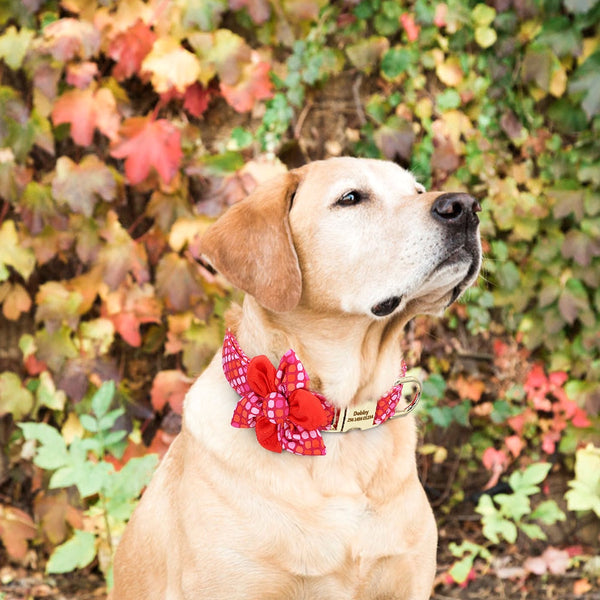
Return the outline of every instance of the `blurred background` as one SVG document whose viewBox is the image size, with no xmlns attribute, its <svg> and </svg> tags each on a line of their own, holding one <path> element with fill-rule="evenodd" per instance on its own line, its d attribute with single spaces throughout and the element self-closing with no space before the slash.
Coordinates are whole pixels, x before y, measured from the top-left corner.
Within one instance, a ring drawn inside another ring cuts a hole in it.
<svg viewBox="0 0 600 600">
<path fill-rule="evenodd" d="M 481 228 L 486 259 L 478 284 L 440 320 L 419 317 L 408 324 L 403 348 L 409 368 L 424 381 L 424 396 L 418 414 L 422 436 L 419 452 L 420 472 L 440 527 L 439 573 L 434 598 L 600 598 L 600 2 L 596 0 L 397 1 L 391 0 L 4 0 L 0 1 L 0 572 L 0 598 L 88 598 L 104 596 L 111 580 L 111 560 L 121 532 L 153 470 L 179 430 L 184 393 L 222 343 L 224 311 L 241 296 L 202 262 L 197 241 L 213 219 L 271 176 L 313 160 L 342 155 L 385 158 L 413 171 L 428 189 L 468 191 L 482 201 Z"/>
</svg>

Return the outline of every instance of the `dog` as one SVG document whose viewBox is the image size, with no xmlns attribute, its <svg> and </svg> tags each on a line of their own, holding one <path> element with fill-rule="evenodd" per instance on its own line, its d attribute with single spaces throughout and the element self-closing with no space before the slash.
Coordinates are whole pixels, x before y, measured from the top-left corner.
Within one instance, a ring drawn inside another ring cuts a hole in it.
<svg viewBox="0 0 600 600">
<path fill-rule="evenodd" d="M 399 339 L 408 320 L 419 313 L 439 314 L 476 280 L 481 264 L 477 200 L 464 193 L 426 192 L 411 173 L 388 161 L 343 157 L 314 162 L 265 183 L 219 218 L 200 240 L 202 252 L 218 272 L 246 294 L 242 305 L 229 310 L 225 346 L 191 387 L 185 399 L 183 425 L 137 507 L 119 543 L 114 565 L 113 600 L 302 600 L 386 599 L 424 600 L 430 597 L 436 566 L 437 531 L 433 514 L 418 478 L 415 455 L 417 438 L 413 415 L 388 419 L 375 427 L 333 431 L 332 418 L 369 412 L 351 409 L 372 406 L 396 385 L 402 362 Z"/>
</svg>

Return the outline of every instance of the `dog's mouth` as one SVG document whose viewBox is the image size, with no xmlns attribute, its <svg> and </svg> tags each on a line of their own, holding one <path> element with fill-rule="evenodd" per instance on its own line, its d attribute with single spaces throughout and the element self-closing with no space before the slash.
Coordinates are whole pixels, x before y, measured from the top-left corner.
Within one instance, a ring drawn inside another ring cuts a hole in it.
<svg viewBox="0 0 600 600">
<path fill-rule="evenodd" d="M 393 296 L 375 305 L 371 308 L 371 312 L 378 317 L 384 317 L 390 314 L 399 306 L 403 296 Z"/>
<path fill-rule="evenodd" d="M 478 257 L 474 256 L 472 261 L 465 276 L 460 283 L 455 286 L 452 290 L 448 306 L 458 299 L 461 295 L 473 282 L 477 276 L 479 269 L 479 261 Z"/>
</svg>

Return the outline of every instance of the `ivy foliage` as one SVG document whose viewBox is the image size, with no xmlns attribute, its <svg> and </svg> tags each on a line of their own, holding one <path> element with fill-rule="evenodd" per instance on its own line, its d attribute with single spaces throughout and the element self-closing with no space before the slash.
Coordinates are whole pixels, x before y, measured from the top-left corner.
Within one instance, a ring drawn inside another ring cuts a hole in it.
<svg viewBox="0 0 600 600">
<path fill-rule="evenodd" d="M 198 239 L 215 215 L 248 193 L 256 183 L 296 162 L 342 154 L 386 158 L 412 169 L 424 184 L 435 189 L 468 190 L 483 201 L 482 226 L 486 256 L 484 281 L 470 293 L 465 307 L 455 315 L 474 334 L 514 337 L 552 372 L 565 372 L 570 399 L 588 408 L 600 382 L 600 10 L 599 0 L 518 0 L 486 4 L 477 1 L 313 0 L 8 0 L 0 4 L 0 296 L 3 328 L 10 332 L 0 355 L 0 417 L 10 485 L 18 481 L 24 464 L 31 479 L 36 465 L 45 471 L 49 488 L 73 483 L 84 500 L 90 490 L 78 478 L 90 452 L 95 452 L 99 476 L 94 493 L 108 494 L 110 478 L 105 456 L 120 468 L 130 458 L 150 450 L 163 453 L 179 424 L 183 396 L 222 340 L 222 315 L 232 291 L 199 260 Z M 65 522 L 80 533 L 58 554 L 95 556 L 91 539 L 64 494 L 50 497 L 62 516 L 44 527 L 44 507 L 36 511 L 36 524 L 17 508 L 0 506 L 0 535 L 12 558 L 23 558 L 29 539 L 56 545 L 66 540 Z M 518 408 L 519 394 L 511 391 L 494 403 L 494 425 L 520 414 L 560 414 L 560 426 L 539 427 L 551 438 L 542 451 L 554 450 L 575 410 L 561 394 L 559 409 Z M 469 424 L 473 399 L 467 393 L 455 407 L 432 410 L 436 425 Z M 116 390 L 99 414 L 97 390 L 108 380 L 117 382 Z M 124 492 L 123 505 L 128 507 L 143 483 Z M 574 485 L 570 502 L 580 507 L 581 486 Z M 574 456 L 577 441 L 560 446 Z M 431 380 L 437 398 L 445 387 Z M 472 441 L 481 459 L 481 438 Z"/>
</svg>

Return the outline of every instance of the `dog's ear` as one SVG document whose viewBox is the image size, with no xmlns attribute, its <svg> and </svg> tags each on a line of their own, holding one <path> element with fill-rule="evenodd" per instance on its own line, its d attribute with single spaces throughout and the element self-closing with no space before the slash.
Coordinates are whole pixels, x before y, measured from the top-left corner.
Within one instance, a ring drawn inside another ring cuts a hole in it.
<svg viewBox="0 0 600 600">
<path fill-rule="evenodd" d="M 263 183 L 248 197 L 234 205 L 205 233 L 200 242 L 200 250 L 209 260 L 232 284 L 255 297 L 261 305 L 273 311 L 284 312 L 291 310 L 299 303 L 302 289 L 301 272 L 289 225 L 289 212 L 294 193 L 301 179 L 297 172 L 290 172 Z"/>
</svg>

